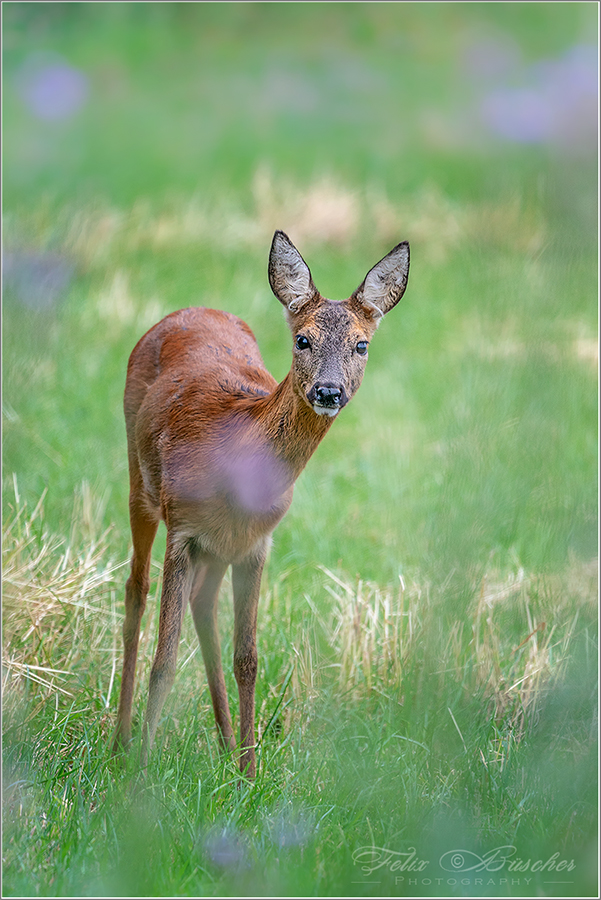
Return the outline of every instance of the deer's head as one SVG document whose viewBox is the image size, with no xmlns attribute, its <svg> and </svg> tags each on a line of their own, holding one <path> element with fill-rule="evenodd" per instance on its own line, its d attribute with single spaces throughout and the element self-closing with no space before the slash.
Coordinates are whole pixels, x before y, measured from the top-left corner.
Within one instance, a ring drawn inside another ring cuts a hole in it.
<svg viewBox="0 0 601 900">
<path fill-rule="evenodd" d="M 309 268 L 296 248 L 284 232 L 275 231 L 269 261 L 269 281 L 275 295 L 285 307 L 289 326 L 294 338 L 292 375 L 296 392 L 319 415 L 335 416 L 355 394 L 361 382 L 368 356 L 368 346 L 382 316 L 391 310 L 401 298 L 407 285 L 409 266 L 409 245 L 407 241 L 399 244 L 370 270 L 361 284 L 347 300 L 334 301 L 323 298 L 315 286 Z"/>
</svg>

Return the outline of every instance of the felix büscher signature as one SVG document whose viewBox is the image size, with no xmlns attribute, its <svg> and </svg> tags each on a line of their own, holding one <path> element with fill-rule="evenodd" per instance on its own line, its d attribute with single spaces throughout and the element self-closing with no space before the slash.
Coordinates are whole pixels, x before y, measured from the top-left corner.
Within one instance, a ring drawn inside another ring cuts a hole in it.
<svg viewBox="0 0 601 900">
<path fill-rule="evenodd" d="M 512 845 L 503 845 L 481 855 L 469 850 L 459 849 L 446 852 L 438 859 L 438 865 L 443 871 L 455 873 L 508 872 L 569 872 L 575 868 L 574 860 L 559 859 L 559 852 L 555 853 L 546 860 L 529 858 L 525 859 L 516 856 L 517 848 Z M 370 875 L 375 871 L 383 868 L 391 872 L 425 872 L 431 861 L 419 859 L 415 846 L 402 852 L 375 846 L 364 846 L 354 851 L 353 860 L 365 875 Z"/>
</svg>

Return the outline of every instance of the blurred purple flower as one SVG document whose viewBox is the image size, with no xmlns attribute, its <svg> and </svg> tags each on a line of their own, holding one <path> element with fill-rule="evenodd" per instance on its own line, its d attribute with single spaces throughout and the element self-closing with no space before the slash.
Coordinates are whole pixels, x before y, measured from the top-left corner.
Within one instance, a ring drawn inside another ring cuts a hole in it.
<svg viewBox="0 0 601 900">
<path fill-rule="evenodd" d="M 205 853 L 212 863 L 222 869 L 236 872 L 250 868 L 250 864 L 246 843 L 234 829 L 226 827 L 222 828 L 215 827 L 206 836 L 203 843 Z"/>
<path fill-rule="evenodd" d="M 491 131 L 508 140 L 520 143 L 533 143 L 554 142 L 570 148 L 587 149 L 596 142 L 597 127 L 598 66 L 596 48 L 590 45 L 575 45 L 558 59 L 541 61 L 519 73 L 521 84 L 513 87 L 503 86 L 491 91 L 483 98 L 480 109 L 483 121 Z"/>
<path fill-rule="evenodd" d="M 202 442 L 188 442 L 185 447 L 173 452 L 168 465 L 170 477 L 179 496 L 196 502 L 209 501 L 225 496 L 236 509 L 260 515 L 267 514 L 283 501 L 283 497 L 293 482 L 290 466 L 278 457 L 272 447 L 266 442 L 249 441 L 245 433 L 245 423 L 225 422 L 221 426 L 220 440 L 213 445 Z M 194 478 L 189 477 L 190 472 L 194 472 Z"/>
<path fill-rule="evenodd" d="M 224 487 L 234 503 L 239 507 L 253 514 L 266 514 L 276 505 L 292 481 L 292 477 L 288 465 L 277 457 L 270 447 L 266 446 L 257 448 L 239 448 L 233 445 L 223 454 Z"/>
<path fill-rule="evenodd" d="M 73 276 L 74 267 L 68 260 L 58 254 L 19 251 L 15 252 L 6 252 L 3 256 L 2 272 L 3 290 L 7 293 L 12 292 L 21 303 L 32 309 L 39 309 L 51 307 L 68 288 Z"/>
<path fill-rule="evenodd" d="M 26 61 L 20 73 L 18 90 L 25 104 L 36 117 L 48 121 L 64 119 L 73 115 L 83 106 L 87 99 L 89 86 L 87 77 L 82 71 L 71 66 L 59 56 L 32 55 Z"/>
<path fill-rule="evenodd" d="M 533 89 L 522 88 L 518 89 L 492 91 L 484 100 L 481 107 L 484 119 L 490 128 L 505 139 L 525 143 L 540 142 L 549 138 L 553 131 L 555 119 L 555 110 L 546 97 Z"/>
</svg>

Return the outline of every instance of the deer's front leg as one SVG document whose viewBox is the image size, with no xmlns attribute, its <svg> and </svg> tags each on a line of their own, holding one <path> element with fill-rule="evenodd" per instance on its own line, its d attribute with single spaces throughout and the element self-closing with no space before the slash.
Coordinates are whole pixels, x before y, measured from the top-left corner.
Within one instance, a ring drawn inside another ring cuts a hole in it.
<svg viewBox="0 0 601 900">
<path fill-rule="evenodd" d="M 221 660 L 221 655 L 217 622 L 217 610 L 219 590 L 227 565 L 215 559 L 199 564 L 190 599 L 190 604 L 203 655 L 218 731 L 223 748 L 227 750 L 235 750 L 235 744 Z"/>
<path fill-rule="evenodd" d="M 189 599 L 193 570 L 187 547 L 175 546 L 168 533 L 164 566 L 157 649 L 150 676 L 149 697 L 142 738 L 142 767 L 146 767 L 150 750 L 155 736 L 162 708 L 174 682 L 178 650 L 184 609 Z"/>
<path fill-rule="evenodd" d="M 254 778 L 256 771 L 255 748 L 255 688 L 257 669 L 256 631 L 259 594 L 261 577 L 266 555 L 266 546 L 258 554 L 232 567 L 235 617 L 234 632 L 234 672 L 238 687 L 240 710 L 240 771 L 250 778 Z"/>
</svg>

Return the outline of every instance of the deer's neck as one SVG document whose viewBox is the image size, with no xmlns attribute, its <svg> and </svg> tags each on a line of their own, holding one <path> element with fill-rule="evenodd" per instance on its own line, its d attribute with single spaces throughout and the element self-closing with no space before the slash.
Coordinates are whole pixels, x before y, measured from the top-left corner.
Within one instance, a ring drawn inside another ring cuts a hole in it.
<svg viewBox="0 0 601 900">
<path fill-rule="evenodd" d="M 326 415 L 317 415 L 307 403 L 294 390 L 291 371 L 269 396 L 262 398 L 255 403 L 254 410 L 255 421 L 269 441 L 277 456 L 286 462 L 294 481 L 303 469 L 332 424 L 334 418 Z"/>
</svg>

